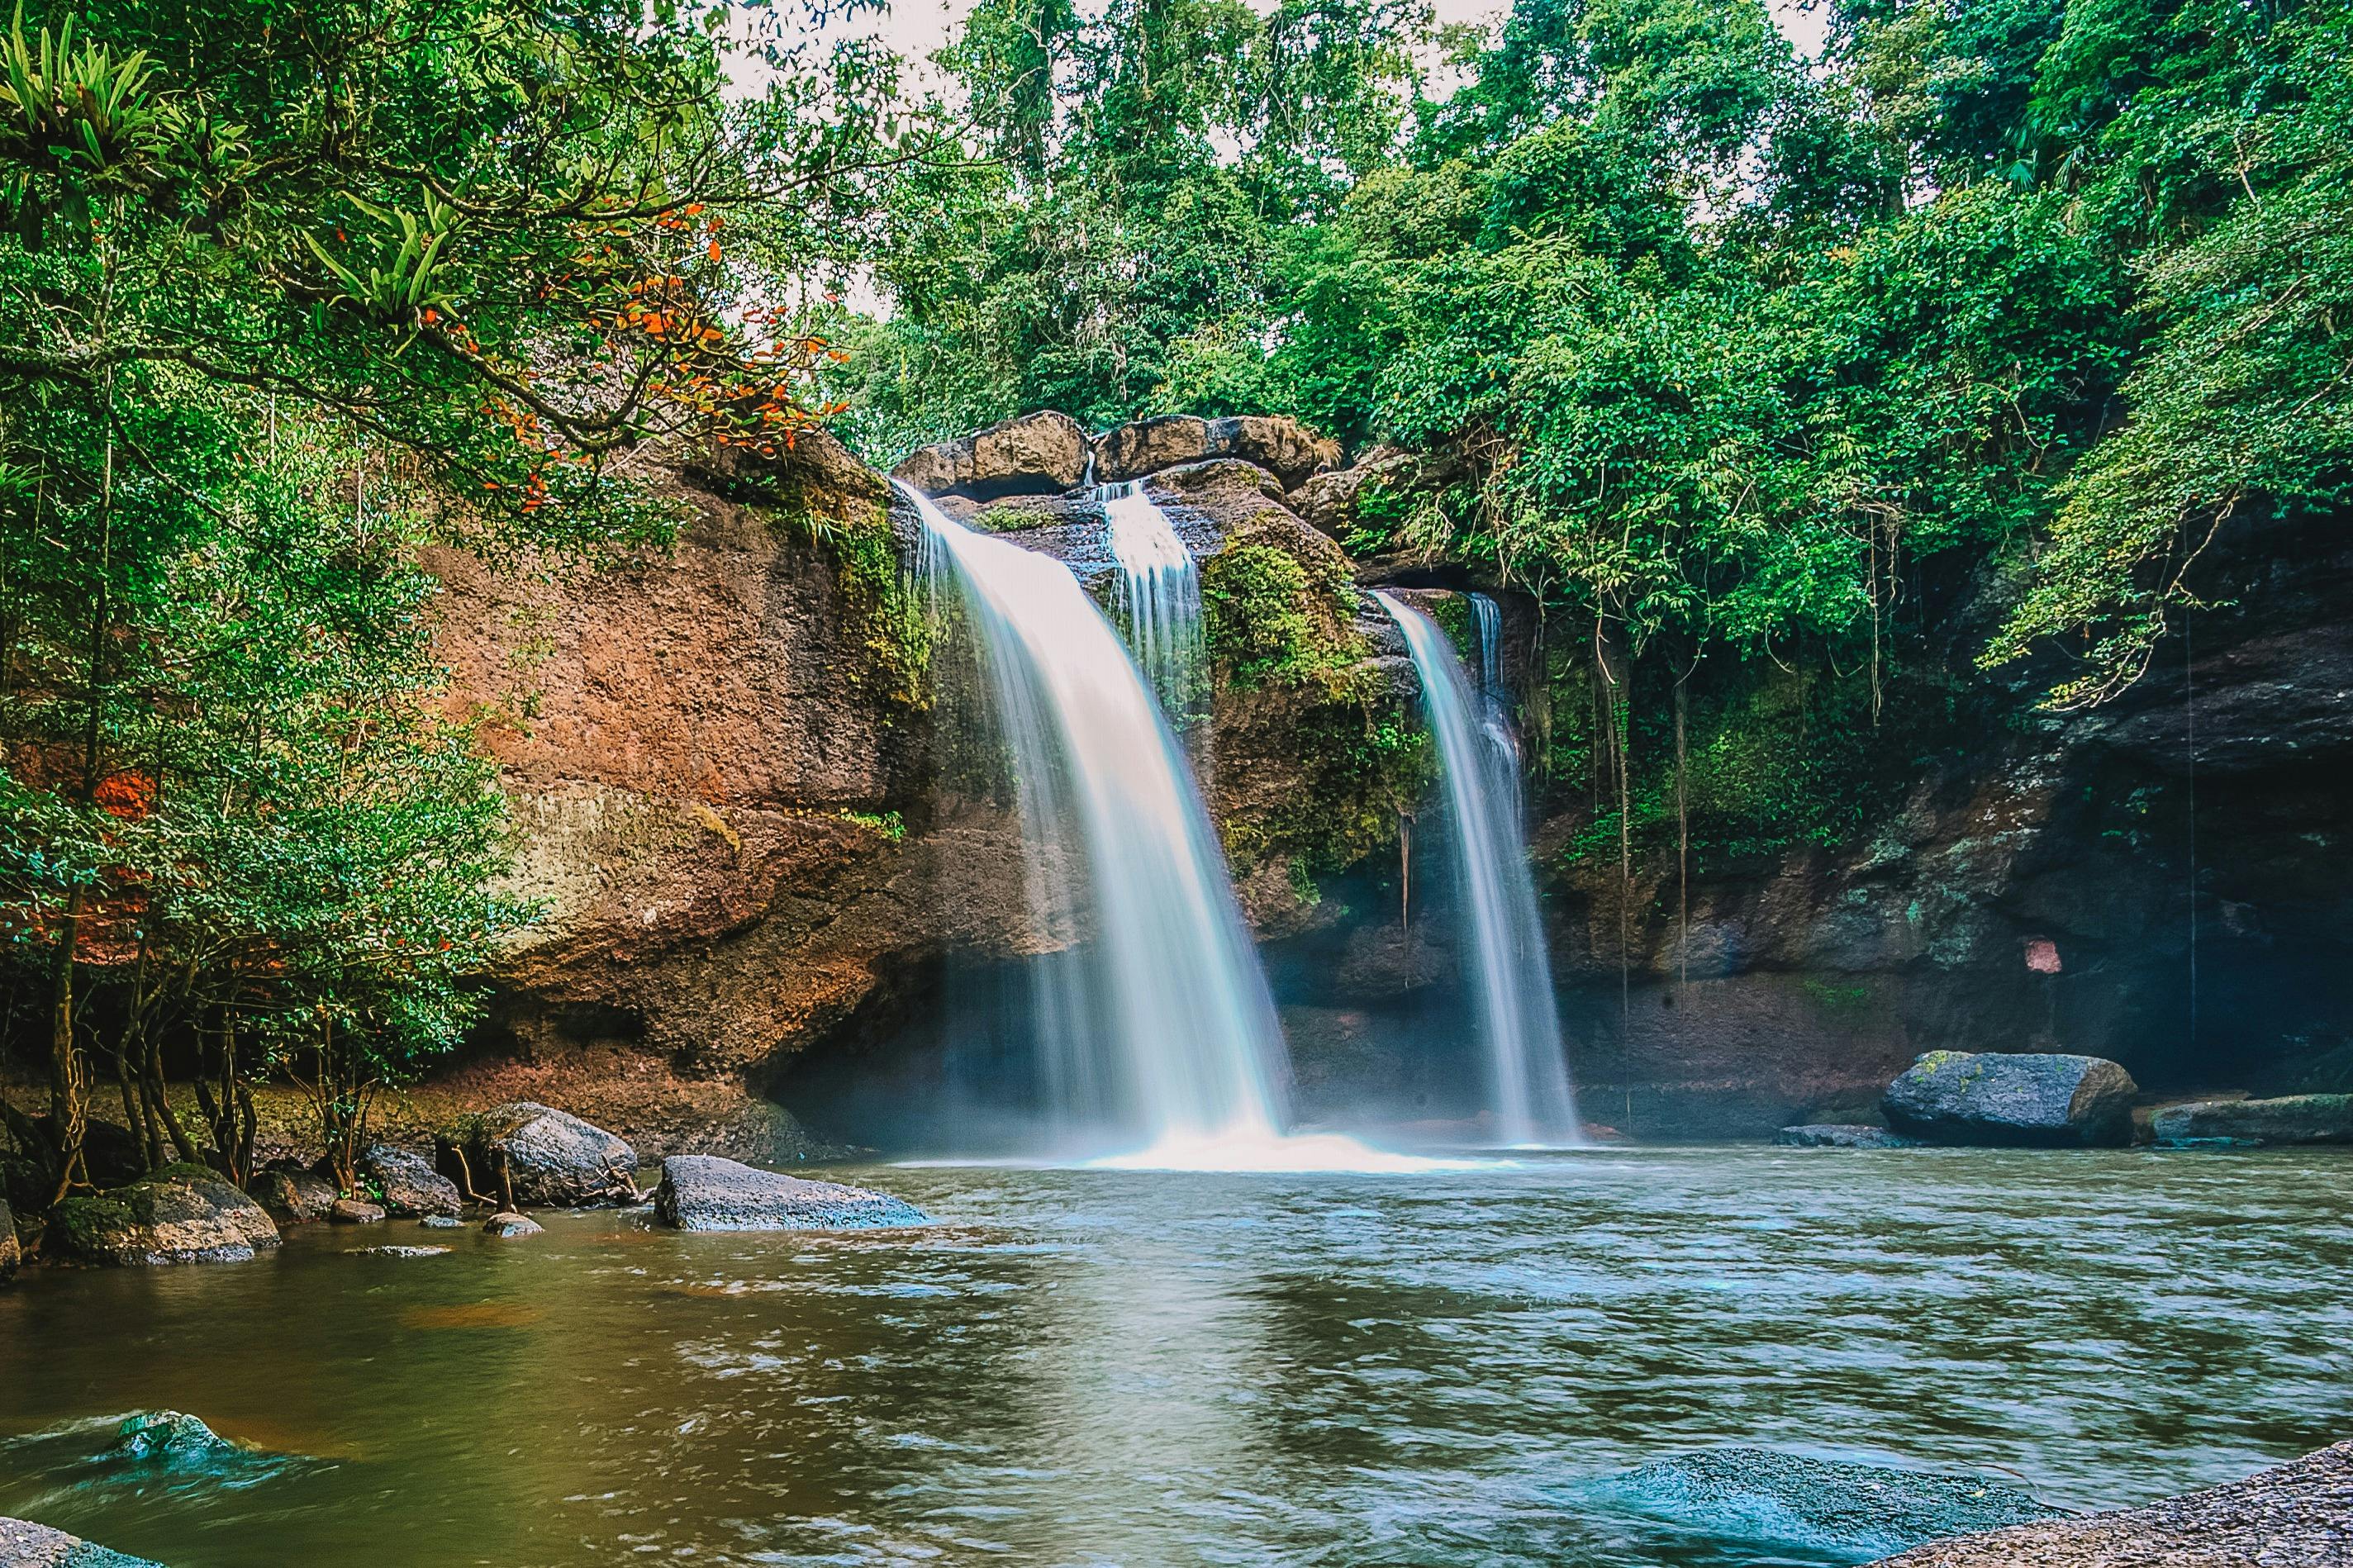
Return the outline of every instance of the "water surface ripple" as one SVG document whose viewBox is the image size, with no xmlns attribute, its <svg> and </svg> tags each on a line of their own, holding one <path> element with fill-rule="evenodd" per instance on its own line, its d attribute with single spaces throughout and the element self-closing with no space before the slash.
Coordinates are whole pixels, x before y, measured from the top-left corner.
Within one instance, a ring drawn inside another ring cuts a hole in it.
<svg viewBox="0 0 2353 1568">
<path fill-rule="evenodd" d="M 183 1568 L 307 1563 L 565 1565 L 640 1560 L 733 1564 L 1662 1564 L 1688 1568 L 1838 1561 L 1640 1521 L 1595 1499 L 1592 1479 L 1671 1450 L 1740 1442 L 1913 1466 L 2007 1467 L 2067 1505 L 2116 1505 L 2221 1479 L 2349 1435 L 2348 1158 L 2342 1152 L 2214 1154 L 1784 1151 L 1742 1148 L 1576 1153 L 1412 1177 L 892 1168 L 847 1173 L 912 1198 L 943 1221 L 921 1232 L 828 1237 L 671 1235 L 628 1215 L 553 1215 L 545 1237 L 499 1244 L 458 1232 L 446 1258 L 348 1257 L 351 1247 L 411 1238 L 412 1226 L 300 1233 L 278 1258 L 245 1266 L 31 1274 L 0 1297 L 0 1506 Z M 156 1405 L 194 1411 L 230 1436 L 311 1459 L 236 1487 L 90 1464 L 90 1417 Z"/>
</svg>

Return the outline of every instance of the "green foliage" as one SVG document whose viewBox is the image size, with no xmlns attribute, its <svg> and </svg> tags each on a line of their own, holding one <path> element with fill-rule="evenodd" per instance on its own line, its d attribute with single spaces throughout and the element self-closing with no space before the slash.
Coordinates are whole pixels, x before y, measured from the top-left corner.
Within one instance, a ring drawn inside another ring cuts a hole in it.
<svg viewBox="0 0 2353 1568">
<path fill-rule="evenodd" d="M 1353 591 L 1344 574 L 1336 579 L 1314 575 L 1294 553 L 1269 543 L 1232 542 L 1203 563 L 1201 576 L 1205 637 L 1208 651 L 1229 681 L 1239 688 L 1295 687 L 1319 680 L 1327 684 L 1348 678 L 1356 654 L 1354 635 L 1346 629 Z"/>
</svg>

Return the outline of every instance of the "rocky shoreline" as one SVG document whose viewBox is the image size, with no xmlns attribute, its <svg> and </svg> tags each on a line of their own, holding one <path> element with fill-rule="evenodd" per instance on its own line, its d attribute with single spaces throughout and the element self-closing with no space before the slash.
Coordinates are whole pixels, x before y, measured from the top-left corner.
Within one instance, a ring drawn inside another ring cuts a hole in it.
<svg viewBox="0 0 2353 1568">
<path fill-rule="evenodd" d="M 2337 1568 L 2353 1563 L 2353 1441 L 2347 1441 L 2236 1481 L 2134 1509 L 2026 1524 L 1934 1542 L 1883 1560 L 1876 1568 Z"/>
</svg>

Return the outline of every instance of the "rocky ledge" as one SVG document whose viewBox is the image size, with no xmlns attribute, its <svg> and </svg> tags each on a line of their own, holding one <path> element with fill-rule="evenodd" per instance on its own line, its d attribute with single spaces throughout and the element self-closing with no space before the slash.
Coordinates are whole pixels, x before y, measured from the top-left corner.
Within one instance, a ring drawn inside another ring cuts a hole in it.
<svg viewBox="0 0 2353 1568">
<path fill-rule="evenodd" d="M 2032 1523 L 1930 1543 L 1885 1560 L 1880 1568 L 2310 1568 L 2353 1563 L 2353 1442 L 2342 1442 L 2299 1459 L 2237 1481 L 2132 1510 Z"/>
<path fill-rule="evenodd" d="M 774 1173 L 714 1156 L 674 1156 L 663 1161 L 662 1176 L 654 1198 L 656 1217 L 661 1225 L 691 1231 L 746 1231 L 816 1229 L 866 1229 L 923 1224 L 927 1216 L 902 1200 L 871 1190 Z"/>
<path fill-rule="evenodd" d="M 2353 1094 L 2308 1094 L 2276 1098 L 2205 1101 L 2164 1107 L 2151 1118 L 2154 1141 L 2161 1146 L 2244 1145 L 2353 1143 Z"/>
<path fill-rule="evenodd" d="M 160 1568 L 150 1560 L 133 1558 L 48 1527 L 16 1519 L 0 1518 L 0 1568 Z"/>
</svg>

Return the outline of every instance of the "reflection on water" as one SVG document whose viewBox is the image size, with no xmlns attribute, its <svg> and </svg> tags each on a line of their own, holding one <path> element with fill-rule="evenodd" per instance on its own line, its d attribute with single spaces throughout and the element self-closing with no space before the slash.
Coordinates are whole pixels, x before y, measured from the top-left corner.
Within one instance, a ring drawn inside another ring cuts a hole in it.
<svg viewBox="0 0 2353 1568">
<path fill-rule="evenodd" d="M 1588 1481 L 1669 1450 L 1751 1442 L 1885 1463 L 2010 1467 L 2058 1502 L 2110 1505 L 2225 1479 L 2345 1436 L 2353 1235 L 2342 1215 L 2353 1161 L 2341 1153 L 1837 1152 L 1748 1149 L 1584 1153 L 1414 1177 L 895 1168 L 863 1173 L 943 1219 L 924 1231 L 816 1237 L 649 1235 L 632 1215 L 554 1216 L 545 1237 L 502 1244 L 449 1232 L 450 1255 L 398 1260 L 344 1256 L 412 1228 L 307 1232 L 254 1265 L 31 1275 L 0 1296 L 0 1513 L 26 1514 L 182 1568 L 301 1563 L 574 1565 L 636 1558 L 710 1563 L 1179 1563 L 1733 1565 L 1825 1561 L 1674 1532 L 1598 1504 Z M 237 1487 L 90 1463 L 66 1424 L 157 1406 L 190 1411 L 243 1440 L 311 1458 Z"/>
</svg>

